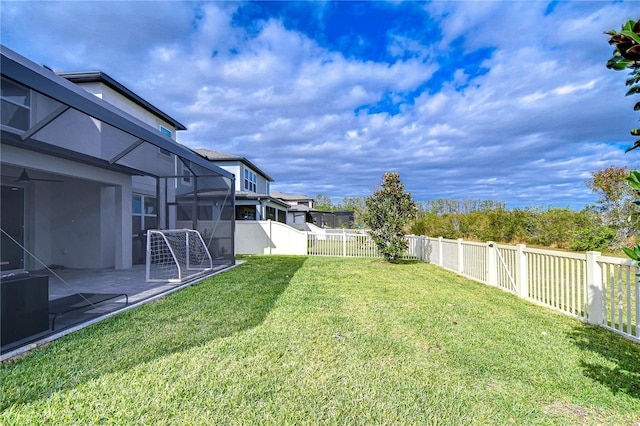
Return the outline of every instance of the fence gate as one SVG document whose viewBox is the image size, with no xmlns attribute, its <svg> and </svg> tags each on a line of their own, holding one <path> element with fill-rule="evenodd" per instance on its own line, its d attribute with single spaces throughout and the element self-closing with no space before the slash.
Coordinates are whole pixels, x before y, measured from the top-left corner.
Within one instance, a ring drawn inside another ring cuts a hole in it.
<svg viewBox="0 0 640 426">
<path fill-rule="evenodd" d="M 495 253 L 495 282 L 497 286 L 512 293 L 517 294 L 517 289 L 515 277 L 517 272 L 516 269 L 516 258 L 517 252 L 513 248 L 501 247 L 496 244 L 493 244 L 493 248 L 490 244 L 491 251 Z"/>
</svg>

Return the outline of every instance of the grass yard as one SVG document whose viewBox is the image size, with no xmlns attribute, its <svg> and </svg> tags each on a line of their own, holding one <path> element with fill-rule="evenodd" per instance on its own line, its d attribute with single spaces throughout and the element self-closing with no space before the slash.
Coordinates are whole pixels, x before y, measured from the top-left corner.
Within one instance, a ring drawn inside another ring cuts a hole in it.
<svg viewBox="0 0 640 426">
<path fill-rule="evenodd" d="M 15 361 L 3 364 L 0 373 L 0 424 L 299 424 L 518 424 L 576 424 L 637 425 L 640 421 L 640 346 L 608 332 L 527 302 L 504 292 L 465 279 L 426 263 L 387 264 L 379 260 L 306 257 L 255 256 L 239 267 L 158 301 L 79 331 Z"/>
</svg>

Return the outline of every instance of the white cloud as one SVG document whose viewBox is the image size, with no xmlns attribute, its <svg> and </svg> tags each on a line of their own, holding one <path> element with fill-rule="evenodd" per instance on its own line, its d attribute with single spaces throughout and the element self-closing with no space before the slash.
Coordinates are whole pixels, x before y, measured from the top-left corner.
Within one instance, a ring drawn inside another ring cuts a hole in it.
<svg viewBox="0 0 640 426">
<path fill-rule="evenodd" d="M 439 24 L 442 39 L 389 33 L 386 50 L 393 58 L 392 63 L 358 60 L 325 46 L 274 18 L 263 19 L 247 30 L 232 21 L 243 5 L 234 3 L 142 3 L 49 3 L 3 4 L 2 39 L 7 46 L 40 63 L 67 70 L 102 69 L 189 127 L 179 136 L 180 142 L 245 156 L 277 180 L 271 187 L 284 192 L 325 193 L 335 198 L 369 195 L 384 171 L 397 170 L 416 199 L 447 198 L 490 198 L 514 205 L 547 203 L 576 206 L 594 200 L 583 183 L 589 172 L 612 165 L 629 165 L 634 158 L 609 144 L 629 142 L 628 130 L 635 122 L 631 99 L 624 97 L 624 76 L 603 67 L 611 51 L 601 31 L 618 27 L 632 12 L 630 3 L 560 3 L 545 17 L 547 5 L 539 2 L 433 2 L 424 7 Z M 487 72 L 473 73 L 463 61 L 451 68 L 451 60 L 482 48 L 490 49 L 481 65 Z M 362 106 L 376 106 L 384 111 L 374 113 Z M 437 85 L 438 72 L 450 76 Z M 385 113 L 384 102 L 395 104 Z M 463 47 L 452 52 L 452 42 Z M 367 43 L 362 37 L 353 43 Z"/>
</svg>

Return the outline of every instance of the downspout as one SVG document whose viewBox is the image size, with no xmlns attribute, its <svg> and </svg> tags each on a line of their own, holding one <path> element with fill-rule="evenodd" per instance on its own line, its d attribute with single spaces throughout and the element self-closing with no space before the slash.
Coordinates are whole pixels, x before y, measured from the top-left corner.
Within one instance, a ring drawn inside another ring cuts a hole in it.
<svg viewBox="0 0 640 426">
<path fill-rule="evenodd" d="M 192 174 L 192 175 L 194 179 L 193 185 L 194 193 L 194 201 L 192 207 L 192 228 L 193 230 L 197 230 L 197 225 L 198 219 L 197 221 L 198 203 L 198 178 L 199 177 L 194 174 Z"/>
<path fill-rule="evenodd" d="M 160 178 L 156 176 L 156 202 L 155 209 L 157 217 L 157 221 L 156 225 L 157 229 L 162 229 L 164 228 L 161 223 L 161 219 L 162 219 L 162 224 L 166 218 L 161 218 L 160 200 L 161 193 L 160 182 Z M 166 205 L 166 201 L 165 199 L 165 203 Z"/>
</svg>

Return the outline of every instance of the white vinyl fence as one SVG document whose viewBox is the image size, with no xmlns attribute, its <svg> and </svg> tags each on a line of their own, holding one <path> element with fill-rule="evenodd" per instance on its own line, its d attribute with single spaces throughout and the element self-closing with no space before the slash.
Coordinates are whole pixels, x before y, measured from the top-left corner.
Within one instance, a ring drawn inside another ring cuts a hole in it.
<svg viewBox="0 0 640 426">
<path fill-rule="evenodd" d="M 636 276 L 639 271 L 634 262 L 628 259 L 603 256 L 598 251 L 581 254 L 529 248 L 524 245 L 503 245 L 491 242 L 483 243 L 418 236 L 407 236 L 409 247 L 403 259 L 415 259 L 435 264 L 477 281 L 500 288 L 526 299 L 609 329 L 640 343 L 640 283 Z M 374 243 L 365 231 L 336 230 L 331 232 L 308 233 L 307 254 L 321 256 L 365 257 L 380 257 Z"/>
</svg>

